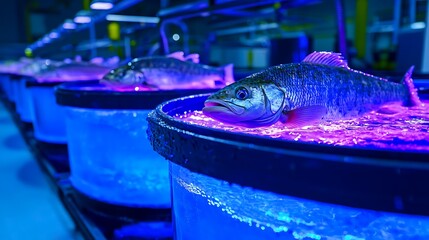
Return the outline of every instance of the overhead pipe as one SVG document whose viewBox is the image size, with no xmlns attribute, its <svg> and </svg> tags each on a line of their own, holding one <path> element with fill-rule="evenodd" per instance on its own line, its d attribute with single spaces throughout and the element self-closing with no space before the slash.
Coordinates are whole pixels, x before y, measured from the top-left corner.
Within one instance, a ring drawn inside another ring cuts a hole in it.
<svg viewBox="0 0 429 240">
<path fill-rule="evenodd" d="M 427 4 L 426 17 L 426 25 L 424 39 L 423 54 L 422 67 L 421 71 L 425 73 L 429 73 L 429 4 Z"/>
<path fill-rule="evenodd" d="M 166 26 L 172 24 L 177 26 L 182 30 L 183 34 L 183 52 L 186 54 L 190 53 L 189 52 L 189 34 L 187 25 L 184 22 L 176 20 L 165 20 L 161 22 L 160 30 L 160 34 L 164 52 L 164 54 L 168 54 L 170 53 L 169 48 L 168 38 L 167 37 L 165 31 Z"/>
<path fill-rule="evenodd" d="M 345 21 L 344 10 L 344 1 L 342 0 L 337 0 L 335 1 L 336 9 L 337 21 L 338 39 L 337 37 L 339 50 L 342 55 L 344 59 L 348 59 L 347 41 Z"/>
</svg>

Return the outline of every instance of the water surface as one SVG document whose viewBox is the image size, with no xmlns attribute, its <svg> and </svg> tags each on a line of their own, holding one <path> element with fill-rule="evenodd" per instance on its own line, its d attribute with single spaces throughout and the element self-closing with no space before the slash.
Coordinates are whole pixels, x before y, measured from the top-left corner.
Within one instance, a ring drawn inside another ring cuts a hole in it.
<svg viewBox="0 0 429 240">
<path fill-rule="evenodd" d="M 355 146 L 384 149 L 396 150 L 429 152 L 429 100 L 423 100 L 423 106 L 417 107 L 404 107 L 398 104 L 387 105 L 380 110 L 368 113 L 358 118 L 347 120 L 340 120 L 299 128 L 288 128 L 279 122 L 267 127 L 249 128 L 223 123 L 206 116 L 200 111 L 186 112 L 181 115 L 176 115 L 175 117 L 192 124 L 235 132 L 264 136 L 272 138 L 294 141 L 307 142 L 326 144 L 337 146 Z"/>
</svg>

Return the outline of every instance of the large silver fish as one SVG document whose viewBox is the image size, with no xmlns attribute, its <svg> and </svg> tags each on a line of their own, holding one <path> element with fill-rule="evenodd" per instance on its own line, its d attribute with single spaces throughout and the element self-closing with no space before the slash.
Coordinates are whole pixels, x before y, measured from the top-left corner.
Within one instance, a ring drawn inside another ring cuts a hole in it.
<svg viewBox="0 0 429 240">
<path fill-rule="evenodd" d="M 113 70 L 103 77 L 101 82 L 109 85 L 126 87 L 127 86 L 137 87 L 142 86 L 150 87 L 165 90 L 174 89 L 197 88 L 215 88 L 219 86 L 223 87 L 233 82 L 233 68 L 232 64 L 222 67 L 217 68 L 195 63 L 197 60 L 195 54 L 188 57 L 166 56 L 139 58 L 133 60 L 126 65 Z"/>
<path fill-rule="evenodd" d="M 413 67 L 407 72 L 400 84 L 391 82 L 365 73 L 350 69 L 340 54 L 328 52 L 315 52 L 307 56 L 301 63 L 285 64 L 268 68 L 261 72 L 251 75 L 224 88 L 209 97 L 206 101 L 202 112 L 208 116 L 223 122 L 248 127 L 268 126 L 280 121 L 289 127 L 300 127 L 328 120 L 347 119 L 359 116 L 365 113 L 379 108 L 387 103 L 396 102 L 401 102 L 406 105 L 417 105 L 421 104 L 419 100 L 411 78 Z"/>
</svg>

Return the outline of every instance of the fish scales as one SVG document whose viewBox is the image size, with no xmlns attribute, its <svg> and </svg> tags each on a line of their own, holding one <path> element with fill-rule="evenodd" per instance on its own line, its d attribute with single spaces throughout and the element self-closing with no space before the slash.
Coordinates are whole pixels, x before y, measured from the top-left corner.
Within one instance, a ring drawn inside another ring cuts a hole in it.
<svg viewBox="0 0 429 240">
<path fill-rule="evenodd" d="M 144 69 L 146 74 L 150 76 L 157 77 L 174 77 L 179 80 L 184 81 L 195 81 L 195 78 L 201 78 L 201 76 L 205 76 L 209 77 L 213 79 L 213 77 L 220 78 L 224 75 L 223 69 L 209 68 L 185 61 L 181 61 L 176 59 L 170 58 L 153 58 L 149 61 L 145 59 L 133 63 L 133 67 L 139 70 Z"/>
<path fill-rule="evenodd" d="M 233 73 L 233 65 L 231 64 L 221 67 L 212 67 L 198 63 L 197 56 L 190 56 L 184 57 L 183 53 L 175 53 L 170 56 L 164 57 L 155 57 L 137 58 L 133 60 L 126 65 L 114 69 L 104 76 L 101 82 L 108 85 L 127 88 L 139 89 L 140 86 L 155 89 L 167 90 L 176 89 L 201 88 L 217 88 L 234 82 Z M 192 60 L 192 62 L 187 60 L 188 59 Z"/>
<path fill-rule="evenodd" d="M 385 102 L 402 101 L 407 98 L 407 90 L 400 84 L 381 80 L 377 77 L 373 77 L 349 70 L 325 65 L 306 63 L 299 64 L 287 64 L 274 67 L 263 72 L 260 77 L 268 79 L 286 91 L 286 98 L 290 100 L 292 110 L 293 109 L 304 106 L 317 105 L 321 104 L 327 107 L 328 112 L 324 119 L 333 119 L 358 116 L 377 106 L 384 104 Z"/>
</svg>

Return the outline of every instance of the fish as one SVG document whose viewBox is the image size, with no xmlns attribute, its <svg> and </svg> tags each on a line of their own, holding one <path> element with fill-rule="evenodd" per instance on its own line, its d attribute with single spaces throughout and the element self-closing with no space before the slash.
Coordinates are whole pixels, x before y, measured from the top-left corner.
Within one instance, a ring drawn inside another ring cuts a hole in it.
<svg viewBox="0 0 429 240">
<path fill-rule="evenodd" d="M 234 82 L 233 71 L 233 65 L 231 64 L 221 67 L 213 67 L 206 65 L 198 64 L 198 55 L 194 54 L 185 57 L 180 52 L 177 54 L 171 54 L 168 56 L 158 56 L 139 58 L 134 59 L 125 65 L 114 69 L 104 76 L 100 82 L 110 86 L 127 87 L 148 87 L 154 89 L 166 90 L 194 88 L 220 88 Z"/>
<path fill-rule="evenodd" d="M 36 59 L 32 61 L 24 64 L 20 69 L 20 75 L 27 76 L 32 76 L 38 74 L 42 72 L 49 71 L 53 69 L 61 64 L 61 62 L 47 59 Z"/>
<path fill-rule="evenodd" d="M 110 67 L 102 66 L 95 64 L 84 62 L 71 62 L 69 63 L 64 63 L 58 66 L 51 67 L 34 75 L 35 78 L 39 81 L 47 82 L 52 81 L 69 81 L 92 80 L 99 80 L 112 69 Z"/>
<path fill-rule="evenodd" d="M 289 128 L 303 127 L 325 122 L 343 119 L 351 119 L 361 116 L 366 113 L 376 110 L 389 103 L 399 102 L 406 106 L 417 106 L 421 104 L 412 80 L 413 65 L 405 74 L 400 84 L 382 78 L 352 69 L 347 65 L 347 61 L 339 53 L 329 52 L 313 52 L 304 58 L 303 62 L 284 64 L 270 67 L 260 72 L 250 75 L 227 86 L 208 97 L 204 104 L 202 111 L 204 115 L 219 121 L 235 125 L 251 128 L 267 126 L 280 122 Z"/>
</svg>

